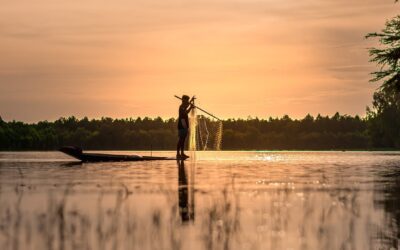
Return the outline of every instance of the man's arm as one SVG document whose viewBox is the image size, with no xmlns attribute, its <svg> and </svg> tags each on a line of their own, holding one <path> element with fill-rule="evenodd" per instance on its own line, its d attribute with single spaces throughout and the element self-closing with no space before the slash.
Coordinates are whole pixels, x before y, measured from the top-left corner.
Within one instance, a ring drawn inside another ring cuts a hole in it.
<svg viewBox="0 0 400 250">
<path fill-rule="evenodd" d="M 194 105 L 191 103 L 189 107 L 186 111 L 187 115 L 193 108 L 194 110 Z"/>
<path fill-rule="evenodd" d="M 186 111 L 187 115 L 192 109 L 194 109 L 195 106 L 194 105 L 195 96 L 194 96 L 190 99 L 189 104 L 190 102 L 190 106 Z"/>
</svg>

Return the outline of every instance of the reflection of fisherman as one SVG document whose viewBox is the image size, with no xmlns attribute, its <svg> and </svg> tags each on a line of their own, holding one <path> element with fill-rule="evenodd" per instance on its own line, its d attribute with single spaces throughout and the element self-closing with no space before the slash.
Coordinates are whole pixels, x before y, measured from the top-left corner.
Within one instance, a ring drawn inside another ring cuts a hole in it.
<svg viewBox="0 0 400 250">
<path fill-rule="evenodd" d="M 177 160 L 178 168 L 178 186 L 179 206 L 179 210 L 182 222 L 194 221 L 195 212 L 194 211 L 194 191 L 193 187 L 194 183 L 192 178 L 189 179 L 184 164 L 184 160 Z"/>
<path fill-rule="evenodd" d="M 177 146 L 177 156 L 176 154 L 177 159 L 184 159 L 190 157 L 186 155 L 185 156 L 184 151 L 185 141 L 188 133 L 189 127 L 189 121 L 188 114 L 194 107 L 193 103 L 194 99 L 193 97 L 189 102 L 189 96 L 183 94 L 182 99 L 182 103 L 179 108 L 178 128 L 178 132 L 179 138 Z"/>
<path fill-rule="evenodd" d="M 178 163 L 178 184 L 179 204 L 179 209 L 182 221 L 189 221 L 190 218 L 189 211 L 188 183 L 183 160 L 179 160 Z"/>
</svg>

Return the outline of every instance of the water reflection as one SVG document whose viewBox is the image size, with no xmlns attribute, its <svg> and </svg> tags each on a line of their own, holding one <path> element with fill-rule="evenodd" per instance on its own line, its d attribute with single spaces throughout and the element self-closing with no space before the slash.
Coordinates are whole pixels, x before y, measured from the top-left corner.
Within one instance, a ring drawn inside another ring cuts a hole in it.
<svg viewBox="0 0 400 250">
<path fill-rule="evenodd" d="M 375 207 L 383 207 L 388 215 L 387 222 L 387 227 L 382 229 L 378 231 L 377 236 L 375 240 L 383 246 L 392 247 L 391 249 L 400 249 L 400 168 L 400 165 L 390 166 L 387 171 L 380 172 L 380 181 L 377 183 L 375 189 L 380 190 L 374 199 Z"/>
<path fill-rule="evenodd" d="M 178 170 L 178 185 L 179 207 L 180 215 L 183 222 L 194 221 L 195 216 L 194 189 L 194 169 L 192 164 L 190 170 L 190 175 L 185 167 L 185 160 L 177 160 Z"/>
<path fill-rule="evenodd" d="M 0 249 L 182 249 L 364 249 L 400 249 L 400 156 L 374 153 L 296 152 L 253 153 L 249 152 L 220 152 L 207 155 L 199 160 L 158 162 L 128 163 L 64 164 L 53 154 L 34 157 L 33 153 L 7 154 L 0 163 Z"/>
</svg>

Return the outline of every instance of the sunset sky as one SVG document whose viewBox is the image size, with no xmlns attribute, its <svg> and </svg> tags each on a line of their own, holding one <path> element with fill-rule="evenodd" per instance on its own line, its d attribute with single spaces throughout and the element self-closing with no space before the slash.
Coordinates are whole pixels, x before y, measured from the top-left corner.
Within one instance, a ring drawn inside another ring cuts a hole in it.
<svg viewBox="0 0 400 250">
<path fill-rule="evenodd" d="M 391 0 L 179 0 L 117 0 L 113 1 L 91 0 L 80 1 L 76 0 L 62 1 L 55 0 L 13 1 L 0 0 L 0 116 L 7 120 L 15 119 L 30 122 L 56 119 L 62 116 L 71 116 L 97 118 L 104 116 L 118 118 L 144 116 L 169 118 L 177 115 L 178 101 L 172 95 L 195 94 L 198 98 L 198 104 L 223 118 L 257 116 L 261 118 L 286 115 L 296 118 L 304 117 L 307 113 L 331 115 L 335 112 L 364 115 L 366 106 L 371 104 L 372 94 L 379 84 L 369 83 L 370 73 L 377 67 L 369 61 L 367 48 L 376 45 L 376 41 L 364 39 L 366 33 L 382 30 L 386 20 L 398 14 L 400 5 Z"/>
</svg>

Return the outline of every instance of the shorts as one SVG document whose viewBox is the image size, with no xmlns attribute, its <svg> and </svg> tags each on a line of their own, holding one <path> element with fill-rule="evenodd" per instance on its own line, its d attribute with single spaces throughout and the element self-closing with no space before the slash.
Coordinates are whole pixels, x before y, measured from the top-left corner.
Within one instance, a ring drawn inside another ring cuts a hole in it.
<svg viewBox="0 0 400 250">
<path fill-rule="evenodd" d="M 187 137 L 188 131 L 188 129 L 186 128 L 181 128 L 183 129 L 178 129 L 178 136 L 181 137 Z"/>
</svg>

